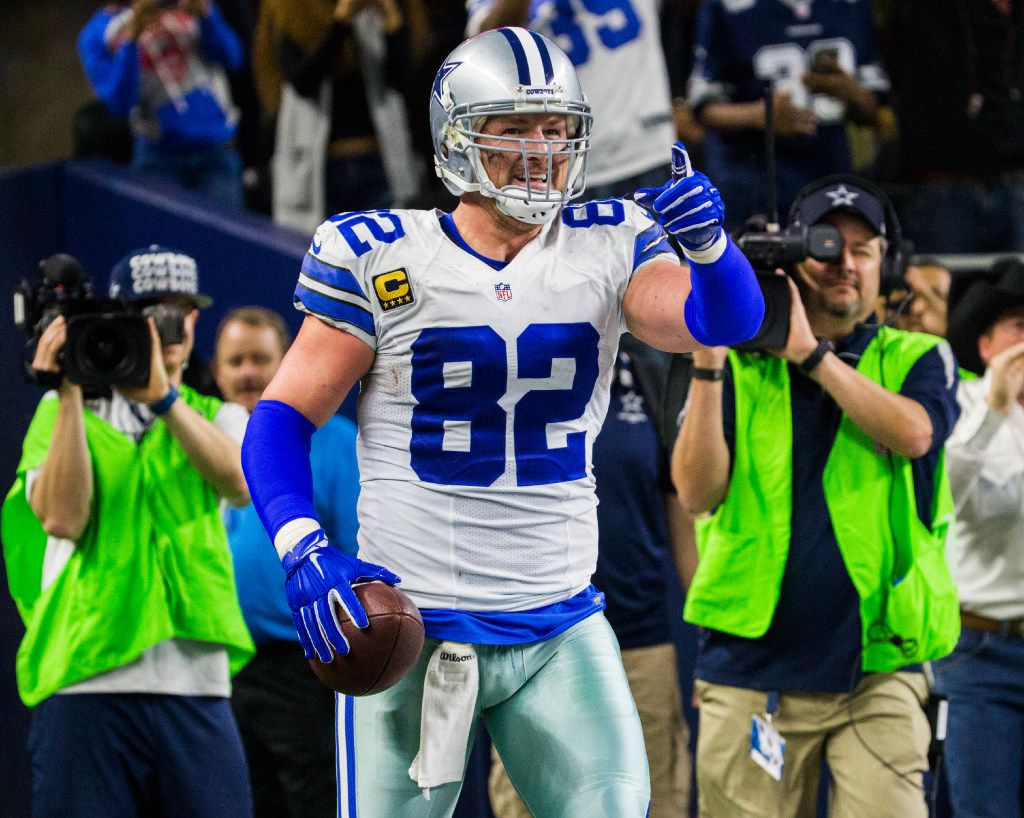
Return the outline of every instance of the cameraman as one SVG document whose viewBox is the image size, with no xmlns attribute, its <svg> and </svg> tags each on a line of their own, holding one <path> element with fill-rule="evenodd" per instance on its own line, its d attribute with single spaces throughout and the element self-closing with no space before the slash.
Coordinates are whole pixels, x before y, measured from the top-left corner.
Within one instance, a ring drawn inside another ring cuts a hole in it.
<svg viewBox="0 0 1024 818">
<path fill-rule="evenodd" d="M 20 696 L 33 711 L 29 743 L 33 772 L 33 814 L 89 816 L 157 814 L 250 815 L 252 803 L 242 746 L 229 704 L 230 674 L 244 665 L 254 651 L 239 609 L 219 503 L 222 497 L 237 506 L 250 499 L 240 466 L 240 439 L 246 414 L 240 407 L 198 394 L 180 382 L 193 341 L 198 309 L 210 301 L 199 293 L 194 259 L 154 246 L 128 255 L 112 272 L 111 295 L 127 301 L 169 304 L 177 313 L 181 340 L 162 345 L 154 318 L 147 318 L 152 344 L 148 384 L 137 388 L 116 388 L 104 397 L 88 398 L 82 386 L 62 377 L 58 389 L 43 396 L 27 434 L 17 480 L 3 507 L 3 539 L 11 589 L 27 628 L 16 659 Z M 59 373 L 68 324 L 60 315 L 42 331 L 32 365 L 38 372 Z"/>
<path fill-rule="evenodd" d="M 956 643 L 959 627 L 956 594 L 942 553 L 952 504 L 942 448 L 957 418 L 957 367 L 948 346 L 937 337 L 880 326 L 872 320 L 883 269 L 897 265 L 898 223 L 883 195 L 851 176 L 809 185 L 796 200 L 791 221 L 808 226 L 823 222 L 835 227 L 844 239 L 841 259 L 828 264 L 805 258 L 792 270 L 790 328 L 784 349 L 748 354 L 719 348 L 697 351 L 688 409 L 673 453 L 672 475 L 683 505 L 692 513 L 709 513 L 696 527 L 700 562 L 686 601 L 685 619 L 704 627 L 696 667 L 700 712 L 697 769 L 701 816 L 814 815 L 822 759 L 827 759 L 832 775 L 832 816 L 926 816 L 921 774 L 928 768 L 929 725 L 924 710 L 928 687 L 917 663 L 946 655 Z"/>
</svg>

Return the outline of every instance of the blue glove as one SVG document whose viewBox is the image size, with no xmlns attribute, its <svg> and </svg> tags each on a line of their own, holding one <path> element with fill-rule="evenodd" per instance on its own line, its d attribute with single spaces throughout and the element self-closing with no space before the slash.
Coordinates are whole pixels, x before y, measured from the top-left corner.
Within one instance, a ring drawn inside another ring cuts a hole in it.
<svg viewBox="0 0 1024 818">
<path fill-rule="evenodd" d="M 672 148 L 672 178 L 658 188 L 644 188 L 637 191 L 634 198 L 638 202 L 654 211 L 660 224 L 687 250 L 700 251 L 710 248 L 719 238 L 723 229 L 725 207 L 718 190 L 703 173 L 693 171 L 684 144 L 677 141 Z"/>
<path fill-rule="evenodd" d="M 296 629 L 307 659 L 318 658 L 324 663 L 332 661 L 333 654 L 342 655 L 349 653 L 349 646 L 334 612 L 334 603 L 340 603 L 357 628 L 368 626 L 368 617 L 350 585 L 357 582 L 380 581 L 393 586 L 401 581 L 399 577 L 383 567 L 357 559 L 330 546 L 322 529 L 307 535 L 283 556 L 282 565 L 286 573 L 286 594 Z"/>
</svg>

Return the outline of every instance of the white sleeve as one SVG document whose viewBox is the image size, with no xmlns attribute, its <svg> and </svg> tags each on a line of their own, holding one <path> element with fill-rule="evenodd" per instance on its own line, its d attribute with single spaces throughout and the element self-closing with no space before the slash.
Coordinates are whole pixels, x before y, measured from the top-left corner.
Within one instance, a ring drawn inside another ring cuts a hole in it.
<svg viewBox="0 0 1024 818">
<path fill-rule="evenodd" d="M 245 408 L 237 403 L 225 402 L 218 411 L 213 422 L 216 427 L 240 444 L 242 443 L 249 416 Z"/>
</svg>

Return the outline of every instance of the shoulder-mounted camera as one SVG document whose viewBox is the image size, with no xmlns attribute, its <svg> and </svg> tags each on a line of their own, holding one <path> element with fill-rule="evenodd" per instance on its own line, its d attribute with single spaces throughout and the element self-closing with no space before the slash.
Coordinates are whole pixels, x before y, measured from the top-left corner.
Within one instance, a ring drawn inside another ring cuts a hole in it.
<svg viewBox="0 0 1024 818">
<path fill-rule="evenodd" d="M 184 337 L 184 315 L 174 305 L 130 302 L 95 297 L 92 280 L 75 257 L 60 252 L 39 262 L 40 272 L 35 281 L 23 279 L 14 291 L 14 323 L 29 336 L 29 358 L 24 363 L 30 380 L 51 389 L 60 383 L 61 374 L 38 371 L 31 366 L 31 356 L 44 330 L 60 314 L 67 320 L 67 338 L 59 358 L 63 376 L 92 392 L 102 392 L 112 387 L 143 387 L 149 380 L 151 357 L 151 341 L 146 316 L 153 315 L 163 344 L 181 343 Z"/>
</svg>

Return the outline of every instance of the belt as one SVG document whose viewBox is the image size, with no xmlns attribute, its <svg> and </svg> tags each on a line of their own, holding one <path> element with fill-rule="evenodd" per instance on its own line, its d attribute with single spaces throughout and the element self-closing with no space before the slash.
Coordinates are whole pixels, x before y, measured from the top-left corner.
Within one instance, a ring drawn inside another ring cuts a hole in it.
<svg viewBox="0 0 1024 818">
<path fill-rule="evenodd" d="M 964 628 L 999 633 L 1005 636 L 1012 635 L 1024 638 L 1024 619 L 998 620 L 983 616 L 968 611 L 960 610 L 961 623 Z"/>
</svg>

